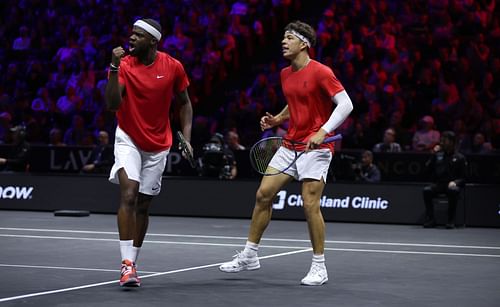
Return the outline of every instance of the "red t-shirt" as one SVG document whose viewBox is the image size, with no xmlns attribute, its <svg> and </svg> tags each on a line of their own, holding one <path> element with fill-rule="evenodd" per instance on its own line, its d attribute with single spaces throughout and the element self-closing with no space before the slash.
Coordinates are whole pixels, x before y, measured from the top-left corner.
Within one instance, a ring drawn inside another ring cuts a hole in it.
<svg viewBox="0 0 500 307">
<path fill-rule="evenodd" d="M 334 104 L 331 98 L 344 89 L 342 85 L 329 67 L 312 59 L 305 67 L 298 71 L 293 71 L 290 65 L 281 71 L 281 77 L 282 89 L 287 101 L 290 117 L 288 130 L 285 138 L 292 140 L 306 143 L 309 138 L 318 131 L 329 118 L 333 110 Z M 330 148 L 333 152 L 333 144 L 324 144 L 319 148 Z M 295 149 L 303 150 L 304 146 Z M 328 138 L 334 134 L 332 133 L 327 136 Z"/>
<path fill-rule="evenodd" d="M 188 87 L 189 81 L 181 63 L 169 55 L 158 51 L 156 59 L 151 65 L 145 66 L 136 57 L 126 56 L 121 60 L 119 74 L 119 83 L 126 87 L 117 113 L 118 124 L 121 129 L 126 132 L 141 150 L 149 152 L 156 152 L 168 149 L 172 144 L 172 136 L 169 117 L 170 108 L 173 95 L 183 91 Z"/>
</svg>

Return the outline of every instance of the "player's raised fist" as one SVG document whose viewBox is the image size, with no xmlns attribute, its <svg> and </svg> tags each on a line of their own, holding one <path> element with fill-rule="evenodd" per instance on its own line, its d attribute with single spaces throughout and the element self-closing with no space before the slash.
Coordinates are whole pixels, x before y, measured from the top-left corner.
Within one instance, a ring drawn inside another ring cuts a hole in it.
<svg viewBox="0 0 500 307">
<path fill-rule="evenodd" d="M 112 59 L 111 61 L 113 65 L 118 66 L 119 66 L 121 59 L 125 54 L 125 50 L 120 46 L 113 49 L 112 54 Z"/>
</svg>

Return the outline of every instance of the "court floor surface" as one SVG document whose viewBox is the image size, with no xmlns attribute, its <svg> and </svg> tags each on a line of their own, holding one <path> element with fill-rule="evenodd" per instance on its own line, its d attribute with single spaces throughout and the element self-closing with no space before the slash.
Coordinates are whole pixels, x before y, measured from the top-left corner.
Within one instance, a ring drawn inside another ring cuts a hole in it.
<svg viewBox="0 0 500 307">
<path fill-rule="evenodd" d="M 230 260 L 244 245 L 250 221 L 246 219 L 228 219 L 151 216 L 148 234 L 138 259 L 138 267 L 142 282 L 141 288 L 120 288 L 118 284 L 120 261 L 115 215 L 93 214 L 87 217 L 58 217 L 49 212 L 15 211 L 0 211 L 0 306 L 263 306 L 500 306 L 500 229 L 489 228 L 425 229 L 415 225 L 400 225 L 337 223 L 326 223 L 326 263 L 329 274 L 329 283 L 319 287 L 300 286 L 300 281 L 308 271 L 312 255 L 305 221 L 271 221 L 259 248 L 261 270 L 236 273 L 224 273 L 217 270 L 220 263 Z"/>
</svg>

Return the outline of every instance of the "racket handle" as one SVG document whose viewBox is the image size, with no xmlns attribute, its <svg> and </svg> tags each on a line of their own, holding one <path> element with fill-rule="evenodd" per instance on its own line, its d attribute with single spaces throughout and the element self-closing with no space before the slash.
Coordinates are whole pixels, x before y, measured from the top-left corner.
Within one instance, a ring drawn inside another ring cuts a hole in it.
<svg viewBox="0 0 500 307">
<path fill-rule="evenodd" d="M 342 139 L 342 134 L 337 134 L 324 140 L 323 143 L 331 143 Z"/>
</svg>

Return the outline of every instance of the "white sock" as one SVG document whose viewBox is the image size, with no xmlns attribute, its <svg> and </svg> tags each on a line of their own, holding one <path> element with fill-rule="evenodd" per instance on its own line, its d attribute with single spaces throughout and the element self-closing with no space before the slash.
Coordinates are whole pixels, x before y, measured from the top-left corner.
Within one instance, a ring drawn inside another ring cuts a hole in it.
<svg viewBox="0 0 500 307">
<path fill-rule="evenodd" d="M 258 249 L 258 245 L 259 244 L 248 241 L 247 240 L 243 253 L 250 257 L 256 257 L 257 255 Z"/>
<path fill-rule="evenodd" d="M 135 263 L 137 262 L 137 258 L 138 258 L 141 247 L 132 246 L 132 258 L 131 260 Z"/>
<path fill-rule="evenodd" d="M 320 265 L 321 266 L 325 266 L 325 258 L 324 254 L 313 254 L 312 262 Z"/>
<path fill-rule="evenodd" d="M 122 261 L 126 259 L 133 261 L 132 258 L 132 252 L 133 240 L 120 240 L 120 249 L 121 257 Z"/>
</svg>

